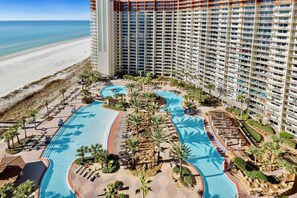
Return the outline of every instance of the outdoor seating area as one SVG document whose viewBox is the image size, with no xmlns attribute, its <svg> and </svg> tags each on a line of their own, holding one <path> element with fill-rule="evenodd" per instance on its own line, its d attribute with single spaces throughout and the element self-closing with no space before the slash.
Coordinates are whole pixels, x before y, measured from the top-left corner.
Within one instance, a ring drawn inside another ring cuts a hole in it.
<svg viewBox="0 0 297 198">
<path fill-rule="evenodd" d="M 125 146 L 126 140 L 130 138 L 128 137 L 131 137 L 132 131 L 130 130 L 128 130 L 128 124 L 127 119 L 128 115 L 125 115 L 124 118 L 124 125 L 122 129 L 121 139 L 121 143 L 120 147 L 119 156 L 120 157 L 119 162 L 120 166 L 128 166 L 128 163 L 131 159 L 131 155 L 126 151 Z"/>
<path fill-rule="evenodd" d="M 215 133 L 222 139 L 226 147 L 231 147 L 235 150 L 240 150 L 244 147 L 246 147 L 250 145 L 249 141 L 248 140 L 241 131 L 240 127 L 235 125 L 233 118 L 232 118 L 225 112 L 220 112 L 210 111 L 210 122 L 212 126 Z"/>
<path fill-rule="evenodd" d="M 85 165 L 81 165 L 77 170 L 75 173 L 83 177 L 92 182 L 97 178 L 100 177 L 99 170 L 98 168 L 93 167 Z"/>
<path fill-rule="evenodd" d="M 35 150 L 33 149 L 38 150 L 42 148 L 45 147 L 46 144 L 50 141 L 48 136 L 47 136 L 44 134 L 39 134 L 41 135 L 36 135 L 32 138 L 29 139 L 29 138 L 26 140 L 23 146 L 23 150 L 28 151 Z"/>
</svg>

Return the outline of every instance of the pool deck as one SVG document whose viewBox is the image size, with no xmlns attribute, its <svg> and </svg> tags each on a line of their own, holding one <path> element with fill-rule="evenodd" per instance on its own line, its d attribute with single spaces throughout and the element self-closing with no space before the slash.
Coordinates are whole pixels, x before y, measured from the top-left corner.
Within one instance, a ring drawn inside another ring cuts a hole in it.
<svg viewBox="0 0 297 198">
<path fill-rule="evenodd" d="M 72 171 L 78 169 L 77 165 L 72 164 L 68 175 L 73 187 L 78 187 L 76 191 L 80 194 L 81 197 L 94 197 L 105 192 L 103 190 L 110 181 L 120 180 L 124 182 L 124 186 L 129 188 L 122 192 L 131 196 L 129 197 L 141 197 L 141 195 L 135 195 L 135 191 L 140 185 L 138 179 L 122 166 L 119 171 L 113 174 L 100 174 L 100 177 L 93 182 L 91 182 L 82 176 L 80 177 Z M 164 162 L 161 170 L 163 174 L 158 174 L 150 179 L 154 180 L 151 184 L 152 190 L 147 197 L 169 197 L 200 197 L 203 193 L 203 183 L 201 177 L 194 167 L 188 166 L 198 182 L 198 184 L 194 190 L 189 190 L 182 188 L 178 188 L 171 178 L 172 160 L 169 156 L 170 144 L 164 144 L 165 151 L 161 154 L 164 160 Z M 42 145 L 29 151 L 23 151 L 16 155 L 21 155 L 26 163 L 30 165 L 24 172 L 23 176 L 19 180 L 24 181 L 27 179 L 32 179 L 35 183 L 39 185 L 48 165 L 48 160 L 40 158 L 46 146 Z M 64 120 L 68 119 L 72 115 L 71 110 L 73 105 L 77 108 L 82 107 L 81 99 L 79 95 L 78 95 L 55 116 L 50 121 L 44 120 L 38 125 L 36 130 L 32 127 L 27 129 L 27 135 L 39 135 L 44 132 L 40 129 L 44 128 L 47 129 L 45 134 L 53 137 L 59 128 L 57 124 L 60 118 Z M 114 122 L 111 130 L 108 142 L 108 150 L 112 153 L 117 155 L 120 150 L 122 129 L 124 125 L 125 118 L 124 113 L 120 113 Z M 3 157 L 5 152 L 6 144 L 2 140 L 0 143 L 0 152 Z M 212 108 L 208 107 L 198 107 L 201 111 L 199 116 L 202 116 Z M 122 85 L 129 83 L 129 81 L 117 80 L 113 80 L 112 83 Z M 101 84 L 90 90 L 95 92 L 105 86 Z M 233 180 L 235 184 L 239 183 L 230 173 L 226 172 L 227 176 Z M 162 88 L 164 90 L 168 90 L 177 89 L 165 84 Z M 24 138 L 24 134 L 21 130 L 20 139 Z M 39 197 L 39 191 L 37 190 L 34 197 Z M 242 195 L 243 190 L 240 186 L 239 195 Z M 184 91 L 180 90 L 182 95 L 185 95 Z M 57 99 L 57 103 L 61 99 Z M 216 149 L 216 145 L 212 142 Z"/>
<path fill-rule="evenodd" d="M 79 169 L 79 165 L 72 164 L 69 171 L 68 180 L 72 188 L 76 193 L 77 197 L 89 198 L 96 197 L 96 195 L 102 195 L 106 192 L 103 191 L 107 184 L 113 181 L 119 180 L 124 182 L 124 189 L 120 192 L 126 194 L 130 197 L 140 198 L 142 195 L 135 195 L 135 190 L 139 188 L 140 184 L 137 178 L 131 174 L 129 170 L 122 166 L 120 168 L 116 173 L 110 174 L 104 174 L 100 172 L 100 177 L 93 182 L 91 182 L 87 179 L 75 173 Z M 161 154 L 164 160 L 164 162 L 161 171 L 162 173 L 150 178 L 152 181 L 151 185 L 152 191 L 145 197 L 151 198 L 160 197 L 169 198 L 174 197 L 178 198 L 183 197 L 201 197 L 198 193 L 202 194 L 203 190 L 203 185 L 202 180 L 196 170 L 196 169 L 190 166 L 187 166 L 193 173 L 197 181 L 197 186 L 193 189 L 178 188 L 172 179 L 171 174 L 172 164 L 172 160 L 169 156 L 169 144 L 164 144 L 165 152 Z M 121 150 L 120 146 L 122 140 L 121 135 L 122 131 L 125 121 L 125 117 L 123 112 L 118 115 L 118 116 L 113 125 L 110 132 L 108 149 L 111 154 L 118 155 Z"/>
<path fill-rule="evenodd" d="M 120 192 L 126 194 L 130 197 L 140 198 L 141 195 L 135 195 L 135 190 L 139 188 L 140 184 L 137 178 L 131 174 L 123 165 L 116 173 L 110 174 L 104 174 L 100 171 L 100 177 L 95 179 L 95 181 L 91 182 L 86 178 L 75 173 L 79 169 L 79 165 L 72 164 L 69 170 L 68 175 L 68 181 L 71 187 L 78 197 L 89 198 L 95 197 L 98 195 L 104 195 L 104 189 L 108 183 L 113 182 L 111 181 L 119 180 L 124 182 L 124 189 Z M 152 191 L 145 197 L 152 198 L 159 197 L 170 198 L 174 197 L 178 198 L 183 197 L 202 197 L 203 191 L 203 184 L 202 179 L 197 170 L 192 166 L 188 164 L 186 165 L 192 172 L 196 180 L 197 184 L 194 189 L 190 189 L 182 188 L 177 187 L 172 178 L 171 173 L 173 165 L 172 159 L 169 154 L 170 144 L 165 143 L 161 146 L 164 148 L 164 152 L 160 153 L 163 159 L 163 164 L 161 170 L 162 173 L 150 178 L 152 181 L 151 185 Z M 121 136 L 126 119 L 125 115 L 128 113 L 121 112 L 118 116 L 114 122 L 110 132 L 108 143 L 108 147 L 109 153 L 119 156 L 119 152 L 122 150 L 121 145 L 123 144 Z M 168 120 L 169 124 L 174 126 L 171 121 Z M 175 128 L 174 133 L 178 134 Z"/>
</svg>

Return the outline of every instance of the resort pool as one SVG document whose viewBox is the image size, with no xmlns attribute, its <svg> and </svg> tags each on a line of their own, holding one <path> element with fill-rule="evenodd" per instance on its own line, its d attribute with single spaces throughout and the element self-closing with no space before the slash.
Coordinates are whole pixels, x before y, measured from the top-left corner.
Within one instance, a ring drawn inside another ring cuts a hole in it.
<svg viewBox="0 0 297 198">
<path fill-rule="evenodd" d="M 193 165 L 198 169 L 202 176 L 204 184 L 204 198 L 233 198 L 237 195 L 235 186 L 224 173 L 222 165 L 224 161 L 222 157 L 212 145 L 204 129 L 203 119 L 201 118 L 186 115 L 182 106 L 181 105 L 183 98 L 173 93 L 168 91 L 156 90 L 156 93 L 160 96 L 166 99 L 167 105 L 163 109 L 168 109 L 172 115 L 172 121 L 178 130 L 180 141 L 184 144 L 190 147 L 192 151 L 191 156 L 187 161 Z"/>
<path fill-rule="evenodd" d="M 106 96 L 110 96 L 112 97 L 116 94 L 125 94 L 126 92 L 126 87 L 124 86 L 112 84 L 109 85 L 101 89 L 100 93 L 103 98 L 108 97 Z"/>
<path fill-rule="evenodd" d="M 87 146 L 98 143 L 102 144 L 107 149 L 107 141 L 110 129 L 114 120 L 119 115 L 117 111 L 108 110 L 101 107 L 103 103 L 99 102 L 93 102 L 93 103 L 80 109 L 69 118 L 65 123 L 57 132 L 43 154 L 42 157 L 50 159 L 50 165 L 43 178 L 40 189 L 40 197 L 44 198 L 55 197 L 75 197 L 75 196 L 68 187 L 67 176 L 68 169 L 74 159 L 76 159 L 76 151 L 81 145 Z"/>
</svg>

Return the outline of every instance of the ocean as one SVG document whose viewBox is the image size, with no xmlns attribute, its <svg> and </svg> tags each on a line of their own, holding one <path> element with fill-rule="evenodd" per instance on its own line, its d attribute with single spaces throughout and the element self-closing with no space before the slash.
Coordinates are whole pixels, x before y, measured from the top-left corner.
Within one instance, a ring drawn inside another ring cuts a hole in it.
<svg viewBox="0 0 297 198">
<path fill-rule="evenodd" d="M 89 36 L 90 34 L 90 21 L 0 21 L 0 58 L 2 57 L 11 55 L 39 47 L 42 47 L 47 45 L 71 40 Z"/>
</svg>

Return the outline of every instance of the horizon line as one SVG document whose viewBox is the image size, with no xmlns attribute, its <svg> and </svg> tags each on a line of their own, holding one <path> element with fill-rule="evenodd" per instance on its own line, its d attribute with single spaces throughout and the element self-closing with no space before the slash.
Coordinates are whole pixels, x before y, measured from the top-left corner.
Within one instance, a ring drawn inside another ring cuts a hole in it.
<svg viewBox="0 0 297 198">
<path fill-rule="evenodd" d="M 42 19 L 38 20 L 34 19 L 6 19 L 8 20 L 4 19 L 5 20 L 0 19 L 0 21 L 90 21 L 90 19 Z"/>
</svg>

